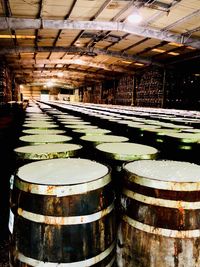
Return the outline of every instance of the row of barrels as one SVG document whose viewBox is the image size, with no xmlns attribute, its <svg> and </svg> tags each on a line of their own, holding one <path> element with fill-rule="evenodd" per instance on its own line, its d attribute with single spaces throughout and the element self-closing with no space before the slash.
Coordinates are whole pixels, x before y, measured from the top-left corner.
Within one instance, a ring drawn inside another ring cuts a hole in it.
<svg viewBox="0 0 200 267">
<path fill-rule="evenodd" d="M 11 212 L 9 224 L 11 233 L 10 266 L 89 266 L 166 267 L 199 266 L 199 232 L 198 213 L 200 166 L 193 163 L 159 159 L 160 154 L 157 148 L 141 143 L 134 142 L 126 135 L 116 135 L 116 121 L 113 128 L 108 130 L 107 116 L 102 118 L 98 116 L 92 117 L 88 114 L 55 108 L 40 103 L 27 107 L 27 112 L 23 127 L 22 134 L 19 138 L 19 146 L 15 148 L 16 162 L 16 173 L 13 177 L 15 183 L 11 185 Z M 133 139 L 137 140 L 134 133 Z"/>
</svg>

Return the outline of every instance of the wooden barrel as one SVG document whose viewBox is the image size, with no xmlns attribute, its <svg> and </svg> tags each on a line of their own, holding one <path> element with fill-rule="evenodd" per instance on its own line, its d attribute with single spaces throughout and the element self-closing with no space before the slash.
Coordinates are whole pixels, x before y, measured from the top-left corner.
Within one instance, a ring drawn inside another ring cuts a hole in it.
<svg viewBox="0 0 200 267">
<path fill-rule="evenodd" d="M 68 142 L 72 140 L 72 137 L 64 135 L 42 135 L 36 134 L 38 135 L 26 135 L 19 137 L 19 139 L 22 143 L 26 143 L 30 145 L 39 144 L 56 143 L 64 143 Z"/>
<path fill-rule="evenodd" d="M 119 214 L 121 209 L 119 204 L 120 202 L 120 198 L 122 190 L 123 176 L 122 167 L 125 162 L 133 161 L 137 160 L 146 159 L 154 159 L 158 158 L 159 151 L 153 147 L 135 143 L 128 142 L 124 142 L 120 143 L 118 142 L 115 142 L 111 143 L 103 143 L 96 146 L 97 156 L 95 157 L 99 160 L 98 161 L 111 167 L 112 173 L 112 181 L 113 185 L 116 195 L 116 207 Z"/>
<path fill-rule="evenodd" d="M 198 157 L 199 150 L 199 146 L 198 142 L 200 141 L 200 133 L 188 133 L 179 132 L 175 133 L 170 133 L 165 136 L 168 138 L 168 142 L 170 145 L 170 158 L 173 160 L 178 160 L 187 161 L 195 163 L 199 163 L 199 155 Z"/>
<path fill-rule="evenodd" d="M 40 266 L 61 266 L 65 267 L 72 266 L 96 266 L 100 267 L 109 266 L 114 266 L 116 252 L 115 247 L 116 233 L 114 203 L 114 195 L 111 183 L 110 171 L 108 167 L 97 162 L 79 158 L 73 159 L 58 159 L 39 161 L 25 165 L 19 168 L 16 176 L 13 191 L 13 198 L 14 204 L 13 213 L 16 214 L 12 236 L 13 244 L 11 251 L 13 266 L 17 267 Z"/>
<path fill-rule="evenodd" d="M 200 165 L 187 162 L 164 160 L 142 160 L 128 163 L 123 166 L 125 172 L 124 177 L 123 195 L 121 199 L 122 213 L 120 225 L 118 231 L 118 246 L 117 250 L 118 266 L 135 267 L 196 267 L 200 266 L 200 219 Z"/>
<path fill-rule="evenodd" d="M 102 135 L 111 133 L 111 131 L 106 129 L 98 128 L 90 128 L 92 129 L 88 128 L 90 129 L 76 129 L 72 130 L 72 133 L 73 137 L 76 137 L 78 142 L 80 142 L 80 137 L 84 135 L 90 135 L 88 136 L 95 135 Z"/>
<path fill-rule="evenodd" d="M 63 144 L 59 144 L 54 143 L 52 144 L 48 143 L 50 144 L 35 145 L 25 146 L 15 148 L 14 150 L 16 161 L 17 167 L 21 166 L 27 163 L 38 160 L 44 160 L 49 159 L 60 158 L 77 157 L 81 155 L 81 151 L 82 147 L 81 145 L 69 143 Z"/>
<path fill-rule="evenodd" d="M 124 136 L 113 135 L 109 135 L 103 134 L 105 135 L 84 135 L 80 137 L 80 140 L 84 141 L 85 143 L 90 144 L 94 147 L 99 144 L 103 143 L 118 142 L 125 142 L 129 140 L 128 138 Z"/>
<path fill-rule="evenodd" d="M 53 135 L 57 134 L 55 135 L 60 134 L 65 134 L 65 131 L 64 130 L 56 129 L 41 129 L 33 128 L 31 129 L 26 129 L 22 130 L 22 133 L 29 134 L 27 135 L 33 134 L 33 135 L 37 134 L 42 135 L 49 135 L 53 134 Z"/>
<path fill-rule="evenodd" d="M 78 133 L 80 136 L 83 135 L 99 135 L 111 133 L 111 131 L 106 129 L 98 128 L 94 128 L 90 129 L 91 128 L 87 129 L 79 129 L 73 130 L 74 133 Z"/>
<path fill-rule="evenodd" d="M 36 122 L 28 123 L 24 123 L 22 126 L 22 127 L 27 128 L 32 128 L 45 129 L 58 128 L 59 126 L 55 123 L 49 122 L 39 121 L 41 122 L 37 121 Z"/>
</svg>

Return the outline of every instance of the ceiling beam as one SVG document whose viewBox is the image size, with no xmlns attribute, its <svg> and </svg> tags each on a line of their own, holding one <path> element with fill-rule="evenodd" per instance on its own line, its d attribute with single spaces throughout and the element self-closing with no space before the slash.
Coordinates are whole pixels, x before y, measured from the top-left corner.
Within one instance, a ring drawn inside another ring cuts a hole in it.
<svg viewBox="0 0 200 267">
<path fill-rule="evenodd" d="M 68 83 L 80 85 L 87 84 L 91 84 L 98 83 L 102 82 L 102 80 L 90 79 L 83 79 L 71 78 L 65 78 L 67 79 L 62 79 L 56 80 L 55 78 L 53 82 L 56 84 L 64 83 L 64 84 Z M 37 76 L 29 77 L 20 76 L 16 77 L 16 79 L 21 81 L 21 83 L 25 83 L 42 82 L 46 83 L 48 81 L 52 79 L 52 77 L 41 77 Z"/>
<path fill-rule="evenodd" d="M 39 5 L 38 12 L 36 16 L 37 19 L 40 19 L 42 16 L 43 2 L 43 0 L 40 0 Z M 35 32 L 35 38 L 34 43 L 35 47 L 38 47 L 38 37 L 39 29 L 36 29 Z M 34 59 L 36 56 L 36 54 L 34 54 Z"/>
<path fill-rule="evenodd" d="M 20 53 L 26 53 L 47 52 L 65 52 L 63 53 L 70 52 L 76 54 L 76 53 L 85 54 L 93 53 L 97 55 L 106 55 L 119 58 L 125 60 L 136 61 L 149 65 L 156 65 L 161 66 L 161 64 L 160 63 L 147 58 L 146 59 L 141 57 L 125 53 L 127 49 L 127 48 L 121 51 L 121 52 L 109 50 L 93 48 L 92 49 L 84 47 L 78 47 L 74 46 L 68 47 L 63 47 L 59 46 L 55 47 L 51 47 L 47 46 L 48 47 L 43 47 L 39 46 L 41 47 L 18 47 L 17 50 Z M 4 47 L 0 48 L 0 55 L 11 54 L 16 51 L 11 47 Z M 128 48 L 129 49 L 135 46 L 136 44 Z M 146 41 L 147 38 L 141 42 Z"/>
<path fill-rule="evenodd" d="M 87 30 L 114 31 L 121 31 L 129 33 L 135 35 L 146 37 L 153 38 L 169 42 L 174 42 L 192 46 L 199 49 L 200 47 L 200 39 L 194 38 L 185 38 L 183 35 L 174 33 L 169 31 L 164 31 L 149 27 L 136 26 L 126 23 L 117 22 L 95 21 L 85 21 L 51 20 L 31 19 L 0 17 L 0 30 L 17 29 L 37 29 L 41 28 L 46 29 L 63 29 L 68 30 L 66 29 Z"/>
<path fill-rule="evenodd" d="M 155 20 L 161 17 L 162 15 L 163 17 L 163 12 L 166 12 L 166 10 L 164 11 L 165 10 L 160 10 L 152 16 L 151 17 L 142 23 L 141 22 L 141 26 L 147 26 L 153 22 Z M 170 12 L 173 7 L 182 1 L 183 0 L 175 0 L 170 4 L 168 4 L 168 7 L 167 12 Z M 123 50 L 121 51 L 126 51 L 133 48 L 134 47 L 135 47 L 143 42 L 144 41 L 141 41 L 139 42 L 134 44 L 130 46 Z M 129 36 L 129 33 L 127 33 L 123 35 L 119 41 L 119 43 L 122 39 L 123 40 Z M 117 43 L 113 43 L 109 45 L 105 48 L 107 49 L 111 47 Z M 150 37 L 149 39 L 148 37 L 143 40 L 145 41 L 150 39 Z M 142 6 L 143 5 L 140 5 L 140 9 Z M 123 22 L 122 20 L 121 22 Z"/>
<path fill-rule="evenodd" d="M 60 81 L 64 81 L 68 80 L 79 81 L 79 82 L 87 80 L 102 81 L 105 79 L 103 77 L 103 79 L 92 77 L 94 78 L 90 77 L 81 77 L 81 76 L 77 78 L 77 76 L 73 76 L 67 77 L 58 78 L 58 76 L 56 75 L 42 75 L 39 73 L 40 74 L 35 74 L 29 73 L 31 74 L 16 74 L 16 78 L 20 77 L 29 78 L 35 78 L 39 79 L 37 78 L 48 79 L 54 79 Z"/>
<path fill-rule="evenodd" d="M 33 64 L 31 65 L 40 64 L 56 64 L 75 65 L 79 65 L 101 69 L 113 72 L 126 73 L 134 74 L 134 71 L 127 68 L 125 68 L 118 66 L 100 63 L 95 63 L 90 61 L 86 61 L 79 59 L 35 59 L 37 60 L 31 59 L 19 59 L 21 60 L 16 59 L 14 63 L 8 61 L 8 64 L 12 67 L 13 63 L 16 67 L 16 65 L 28 65 Z"/>
<path fill-rule="evenodd" d="M 168 31 L 168 30 L 173 28 L 178 25 L 194 17 L 195 16 L 196 16 L 200 15 L 200 9 L 199 9 L 195 11 L 186 16 L 185 16 L 182 18 L 167 26 L 162 29 L 162 31 Z"/>
<path fill-rule="evenodd" d="M 102 78 L 102 79 L 107 78 L 107 75 L 99 74 L 96 73 L 91 71 L 85 70 L 80 70 L 69 68 L 70 69 L 62 68 L 55 68 L 45 67 L 45 69 L 43 69 L 43 67 L 32 68 L 30 67 L 26 67 L 24 68 L 15 68 L 12 72 L 12 73 L 17 74 L 22 74 L 31 73 L 43 70 L 43 74 L 47 73 L 45 72 L 51 72 L 53 76 L 54 75 L 59 72 L 64 72 L 65 76 L 68 72 L 69 74 L 72 73 L 85 74 L 85 75 L 93 77 Z"/>
<path fill-rule="evenodd" d="M 89 20 L 92 21 L 96 19 L 101 13 L 101 11 L 102 13 L 104 9 L 108 7 L 107 6 L 113 1 L 111 0 L 106 0 L 99 9 L 96 13 L 96 14 L 92 16 Z M 71 45 L 71 46 L 75 44 L 78 39 L 83 35 L 84 31 L 84 29 L 82 29 L 72 42 L 70 45 Z"/>
<path fill-rule="evenodd" d="M 74 0 L 67 15 L 65 16 L 64 20 L 67 20 L 70 16 L 77 2 L 77 0 Z M 57 42 L 59 39 L 62 32 L 62 31 L 60 28 L 59 30 L 55 39 L 54 38 L 53 46 L 56 46 Z M 51 51 L 48 57 L 49 59 L 50 57 L 52 52 Z"/>
<path fill-rule="evenodd" d="M 106 33 L 102 31 L 99 32 L 88 42 L 87 47 L 93 47 L 97 44 L 96 43 L 107 37 L 111 32 L 112 31 L 107 31 Z M 133 0 L 132 0 L 110 20 L 111 21 L 117 21 L 123 13 L 130 9 L 132 10 L 133 6 L 134 5 Z M 124 19 L 120 21 L 120 22 L 124 22 Z M 109 48 L 108 46 L 106 49 Z"/>
<path fill-rule="evenodd" d="M 1 0 L 1 3 L 3 11 L 6 17 L 10 17 L 8 18 L 12 17 L 12 13 L 11 11 L 10 4 L 9 0 Z M 16 34 L 15 30 L 11 29 L 8 29 L 12 36 L 13 34 L 14 38 L 12 38 L 13 43 L 15 48 L 18 46 L 17 37 L 16 39 Z"/>
</svg>

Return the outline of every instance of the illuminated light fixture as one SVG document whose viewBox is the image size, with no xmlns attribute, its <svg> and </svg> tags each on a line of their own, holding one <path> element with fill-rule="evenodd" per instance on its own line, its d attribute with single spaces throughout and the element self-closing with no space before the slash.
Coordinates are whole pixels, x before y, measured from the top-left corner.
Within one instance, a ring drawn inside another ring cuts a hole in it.
<svg viewBox="0 0 200 267">
<path fill-rule="evenodd" d="M 181 47 L 185 45 L 177 43 L 171 42 L 169 43 L 168 44 L 172 46 Z"/>
<path fill-rule="evenodd" d="M 196 50 L 196 48 L 189 46 L 188 46 L 185 48 L 192 50 Z"/>
<path fill-rule="evenodd" d="M 130 61 L 127 61 L 123 60 L 122 62 L 121 60 L 121 63 L 130 64 L 134 62 Z"/>
<path fill-rule="evenodd" d="M 34 55 L 34 53 L 32 52 L 20 52 L 20 54 L 25 55 Z"/>
<path fill-rule="evenodd" d="M 37 37 L 34 35 L 15 35 L 17 36 L 13 35 L 0 35 L 0 39 L 12 39 L 16 37 L 18 39 L 34 39 Z"/>
<path fill-rule="evenodd" d="M 63 77 L 64 76 L 63 72 L 58 72 L 57 75 L 59 77 Z"/>
<path fill-rule="evenodd" d="M 193 75 L 197 76 L 195 77 L 200 77 L 200 73 L 197 73 Z"/>
<path fill-rule="evenodd" d="M 128 16 L 127 21 L 134 24 L 138 24 L 142 21 L 142 17 L 138 11 L 139 10 L 134 10 L 132 14 Z"/>
<path fill-rule="evenodd" d="M 181 54 L 177 52 L 176 52 L 168 52 L 169 56 L 170 55 L 176 56 Z"/>
<path fill-rule="evenodd" d="M 144 64 L 142 63 L 137 62 L 135 63 L 134 64 L 134 65 L 139 66 L 144 66 Z"/>
<path fill-rule="evenodd" d="M 46 84 L 47 87 L 52 87 L 54 85 L 53 81 L 48 81 Z"/>
<path fill-rule="evenodd" d="M 154 48 L 155 49 L 153 49 L 150 51 L 161 53 L 165 53 L 166 51 L 166 50 Z"/>
</svg>

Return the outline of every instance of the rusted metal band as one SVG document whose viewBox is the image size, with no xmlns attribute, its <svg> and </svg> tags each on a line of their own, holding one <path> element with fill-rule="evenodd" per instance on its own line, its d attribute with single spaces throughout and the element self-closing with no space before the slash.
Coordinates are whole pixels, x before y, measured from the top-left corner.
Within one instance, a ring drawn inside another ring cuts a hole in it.
<svg viewBox="0 0 200 267">
<path fill-rule="evenodd" d="M 196 210 L 200 209 L 200 202 L 189 202 L 172 200 L 156 198 L 143 195 L 136 193 L 127 189 L 124 189 L 123 192 L 124 195 L 130 198 L 143 203 L 150 205 L 158 206 L 162 207 L 179 209 L 192 210 Z M 126 209 L 124 201 L 123 203 L 122 203 Z"/>
<path fill-rule="evenodd" d="M 174 191 L 190 191 L 188 192 L 195 191 L 199 191 L 200 189 L 200 182 L 182 182 L 164 181 L 152 179 L 147 178 L 139 176 L 135 174 L 134 175 L 129 173 L 128 180 L 139 185 L 151 188 L 167 190 Z"/>
<path fill-rule="evenodd" d="M 96 256 L 82 261 L 67 263 L 46 262 L 44 262 L 31 258 L 27 257 L 21 253 L 20 252 L 16 254 L 18 259 L 18 260 L 31 266 L 46 267 L 56 267 L 54 266 L 63 267 L 79 267 L 88 266 L 88 267 L 98 263 L 99 262 L 105 259 L 113 250 L 115 248 L 116 242 L 113 242 L 109 248 L 108 248 L 100 254 Z M 111 262 L 105 267 L 111 267 L 115 260 L 115 258 L 111 260 Z"/>
<path fill-rule="evenodd" d="M 91 182 L 66 186 L 62 185 L 60 186 L 48 185 L 32 184 L 28 183 L 21 180 L 17 177 L 16 181 L 15 182 L 15 186 L 19 189 L 25 192 L 28 192 L 33 194 L 44 195 L 48 195 L 60 197 L 86 193 L 87 192 L 101 188 L 105 186 L 111 182 L 111 177 L 110 173 L 108 174 L 102 178 Z"/>
<path fill-rule="evenodd" d="M 173 238 L 182 238 L 180 239 L 187 238 L 199 238 L 200 236 L 200 231 L 199 229 L 193 230 L 189 230 L 183 231 L 175 230 L 160 228 L 153 226 L 148 225 L 135 220 L 125 215 L 122 218 L 123 220 L 131 226 L 137 229 L 138 230 L 146 232 L 151 234 L 163 236 Z"/>
<path fill-rule="evenodd" d="M 145 159 L 156 159 L 158 157 L 158 153 L 150 154 L 144 154 L 138 155 L 134 154 L 130 155 L 132 154 L 126 154 L 120 153 L 122 154 L 114 153 L 106 152 L 99 149 L 99 151 L 105 155 L 106 155 L 107 158 L 114 160 L 127 161 L 131 161 Z M 96 148 L 98 151 L 98 146 Z"/>
<path fill-rule="evenodd" d="M 17 152 L 17 151 L 15 152 L 18 158 L 18 159 L 27 160 L 43 160 L 47 159 L 62 158 L 67 158 L 76 155 L 76 153 L 81 149 L 79 148 L 75 150 L 62 151 L 58 152 L 52 152 L 34 153 L 28 152 L 30 153 Z"/>
<path fill-rule="evenodd" d="M 51 225 L 73 225 L 90 223 L 98 220 L 110 213 L 114 208 L 114 203 L 113 203 L 105 209 L 95 213 L 89 215 L 75 216 L 64 217 L 48 216 L 43 215 L 30 212 L 23 210 L 20 208 L 19 207 L 17 211 L 18 215 L 30 221 L 36 222 L 39 223 L 43 223 Z"/>
</svg>

